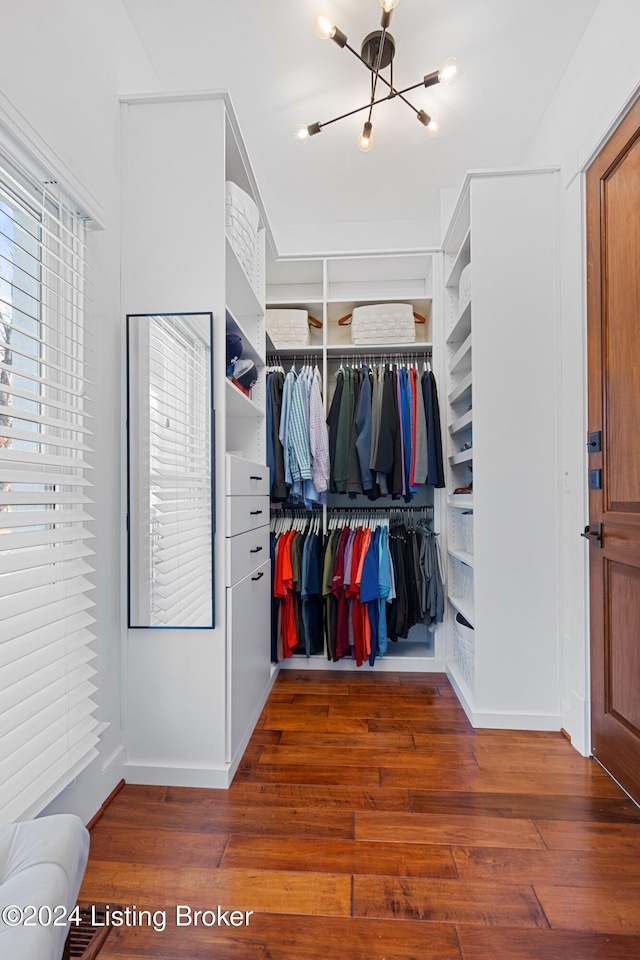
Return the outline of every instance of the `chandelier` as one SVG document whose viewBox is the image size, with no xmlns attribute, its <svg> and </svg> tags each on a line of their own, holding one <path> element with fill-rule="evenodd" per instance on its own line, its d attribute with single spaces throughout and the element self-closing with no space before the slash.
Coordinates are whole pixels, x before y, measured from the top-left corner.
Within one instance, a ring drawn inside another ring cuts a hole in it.
<svg viewBox="0 0 640 960">
<path fill-rule="evenodd" d="M 450 85 L 456 82 L 460 74 L 460 65 L 456 58 L 448 58 L 440 69 L 425 75 L 421 81 L 403 89 L 398 89 L 394 86 L 393 63 L 396 50 L 394 38 L 388 31 L 393 11 L 400 0 L 379 0 L 382 7 L 381 29 L 374 31 L 364 38 L 359 54 L 348 42 L 347 37 L 336 25 L 330 12 L 325 10 L 317 14 L 314 20 L 315 33 L 322 39 L 332 39 L 339 47 L 348 49 L 370 72 L 370 97 L 366 104 L 323 123 L 318 122 L 308 125 L 301 124 L 295 127 L 293 134 L 295 142 L 301 145 L 330 125 L 360 112 L 368 111 L 362 132 L 357 136 L 357 145 L 362 152 L 370 151 L 374 143 L 372 119 L 374 107 L 380 103 L 399 98 L 411 109 L 431 137 L 437 136 L 441 128 L 440 120 L 423 110 L 419 110 L 407 99 L 406 94 L 413 90 L 423 87 L 427 88 L 439 83 Z M 388 89 L 385 95 L 377 96 L 379 81 Z M 388 78 L 381 73 L 388 68 L 389 72 Z"/>
</svg>

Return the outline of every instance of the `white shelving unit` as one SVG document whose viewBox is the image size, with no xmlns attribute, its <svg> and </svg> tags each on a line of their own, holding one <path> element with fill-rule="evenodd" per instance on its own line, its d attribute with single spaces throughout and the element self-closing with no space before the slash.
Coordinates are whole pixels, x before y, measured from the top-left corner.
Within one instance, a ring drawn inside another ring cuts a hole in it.
<svg viewBox="0 0 640 960">
<path fill-rule="evenodd" d="M 433 254 L 333 257 L 291 261 L 267 259 L 267 307 L 296 307 L 304 309 L 324 322 L 322 329 L 311 328 L 311 345 L 277 350 L 268 345 L 267 354 L 279 355 L 281 359 L 312 357 L 318 364 L 323 375 L 325 410 L 329 407 L 335 387 L 335 375 L 342 358 L 386 357 L 391 358 L 425 357 L 433 352 Z M 416 342 L 412 344 L 352 345 L 350 325 L 341 326 L 338 321 L 359 305 L 385 302 L 411 303 L 416 313 L 426 318 L 426 324 L 416 324 Z M 423 625 L 412 628 L 408 640 L 390 643 L 385 657 L 376 661 L 374 670 L 444 670 L 444 633 L 440 625 L 432 635 Z M 329 662 L 325 656 L 294 657 L 284 662 L 283 667 L 342 670 L 354 668 L 349 661 Z M 328 508 L 350 509 L 387 504 L 391 508 L 402 508 L 404 501 L 381 500 L 371 505 L 365 496 L 351 500 L 340 494 L 329 494 Z M 411 505 L 435 506 L 435 527 L 440 530 L 441 506 L 439 497 L 433 498 L 433 488 L 423 488 Z"/>
<path fill-rule="evenodd" d="M 269 508 L 265 424 L 265 224 L 261 221 L 258 236 L 258 265 L 251 283 L 226 233 L 225 181 L 232 180 L 262 206 L 229 97 L 221 93 L 131 97 L 123 105 L 123 313 L 212 312 L 213 316 L 213 391 L 215 451 L 215 528 L 214 544 L 215 622 L 213 630 L 128 630 L 125 647 L 129 756 L 127 778 L 130 782 L 213 787 L 228 787 L 277 672 L 271 666 L 268 634 L 264 628 L 270 614 Z M 226 377 L 226 334 L 233 332 L 242 337 L 243 355 L 255 363 L 259 379 L 249 398 Z M 167 203 L 158 203 L 158 196 L 168 197 Z"/>
<path fill-rule="evenodd" d="M 469 173 L 461 190 L 443 241 L 442 283 L 444 294 L 442 335 L 446 360 L 448 606 L 446 655 L 447 671 L 473 724 L 477 726 L 534 729 L 559 729 L 557 638 L 554 616 L 558 603 L 557 559 L 545 545 L 543 530 L 554 528 L 557 506 L 554 427 L 556 281 L 554 272 L 555 214 L 555 178 L 553 170 Z M 472 297 L 460 312 L 458 290 L 462 270 L 472 264 Z M 544 364 L 531 344 L 531 334 L 546 345 Z M 470 493 L 453 493 L 472 485 Z"/>
</svg>

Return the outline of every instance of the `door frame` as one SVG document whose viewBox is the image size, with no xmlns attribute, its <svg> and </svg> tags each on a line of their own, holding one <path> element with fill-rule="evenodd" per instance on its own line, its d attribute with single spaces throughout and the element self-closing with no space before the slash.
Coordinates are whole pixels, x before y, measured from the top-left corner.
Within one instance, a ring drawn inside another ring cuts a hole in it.
<svg viewBox="0 0 640 960">
<path fill-rule="evenodd" d="M 593 145 L 582 150 L 578 147 L 578 156 L 583 156 L 575 175 L 566 183 L 567 188 L 578 175 L 580 182 L 581 291 L 581 301 L 583 372 L 581 395 L 583 430 L 582 471 L 581 495 L 582 499 L 583 527 L 589 524 L 590 506 L 588 484 L 588 454 L 586 444 L 589 419 L 588 393 L 589 385 L 589 358 L 588 354 L 589 320 L 588 312 L 589 306 L 587 266 L 587 170 L 614 135 L 625 118 L 640 101 L 640 82 Z M 583 608 L 585 629 L 584 660 L 584 748 L 581 752 L 585 755 L 592 755 L 592 739 L 591 728 L 592 716 L 591 657 L 592 651 L 591 630 L 590 545 L 585 539 L 582 557 Z M 576 530 L 574 535 L 579 536 L 580 531 Z"/>
</svg>

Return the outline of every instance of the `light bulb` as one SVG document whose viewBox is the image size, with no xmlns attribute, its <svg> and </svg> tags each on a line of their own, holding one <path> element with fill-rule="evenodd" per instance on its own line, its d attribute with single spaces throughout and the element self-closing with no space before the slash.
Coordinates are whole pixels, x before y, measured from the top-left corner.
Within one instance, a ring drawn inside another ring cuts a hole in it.
<svg viewBox="0 0 640 960">
<path fill-rule="evenodd" d="M 336 31 L 336 27 L 332 13 L 326 10 L 324 10 L 315 15 L 314 22 L 314 29 L 317 36 L 321 39 L 328 39 L 333 37 Z"/>
<path fill-rule="evenodd" d="M 437 137 L 441 131 L 441 121 L 435 117 L 431 117 L 428 123 L 425 128 L 428 135 L 433 138 Z"/>
<path fill-rule="evenodd" d="M 296 143 L 300 145 L 307 143 L 310 137 L 308 126 L 304 124 L 299 124 L 294 128 L 293 133 L 293 138 Z"/>
<path fill-rule="evenodd" d="M 380 3 L 384 11 L 387 13 L 391 12 L 396 7 L 400 0 L 380 0 Z"/>
<path fill-rule="evenodd" d="M 372 148 L 374 144 L 374 140 L 372 132 L 372 124 L 367 121 L 364 125 L 362 133 L 358 135 L 356 142 L 358 147 L 361 152 L 369 152 Z"/>
<path fill-rule="evenodd" d="M 439 82 L 445 85 L 451 85 L 457 82 L 460 76 L 461 70 L 460 62 L 454 57 L 445 60 L 438 74 Z"/>
</svg>

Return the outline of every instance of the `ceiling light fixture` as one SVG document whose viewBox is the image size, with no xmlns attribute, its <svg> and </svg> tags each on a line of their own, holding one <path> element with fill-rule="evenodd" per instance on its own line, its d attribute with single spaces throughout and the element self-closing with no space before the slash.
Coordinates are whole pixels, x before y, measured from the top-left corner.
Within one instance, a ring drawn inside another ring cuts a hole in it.
<svg viewBox="0 0 640 960">
<path fill-rule="evenodd" d="M 412 109 L 430 137 L 435 137 L 440 133 L 441 123 L 439 119 L 431 116 L 423 110 L 418 110 L 405 96 L 408 92 L 423 87 L 427 88 L 437 84 L 450 85 L 456 82 L 460 75 L 460 64 L 456 58 L 448 58 L 439 70 L 427 74 L 417 83 L 400 90 L 393 85 L 393 63 L 396 51 L 394 38 L 388 31 L 393 11 L 400 0 L 380 0 L 382 10 L 381 29 L 371 33 L 363 40 L 360 53 L 350 46 L 344 33 L 337 27 L 330 11 L 324 10 L 319 12 L 314 19 L 314 30 L 320 39 L 332 39 L 339 47 L 348 49 L 370 72 L 371 85 L 369 101 L 363 106 L 350 111 L 323 123 L 317 122 L 310 125 L 301 124 L 295 127 L 293 134 L 295 142 L 302 145 L 326 126 L 363 111 L 368 111 L 367 119 L 357 139 L 358 148 L 363 152 L 369 152 L 373 146 L 372 119 L 374 106 L 386 101 L 399 98 Z M 376 98 L 378 80 L 388 87 L 388 94 Z M 389 67 L 389 78 L 384 77 L 381 72 Z"/>
</svg>

